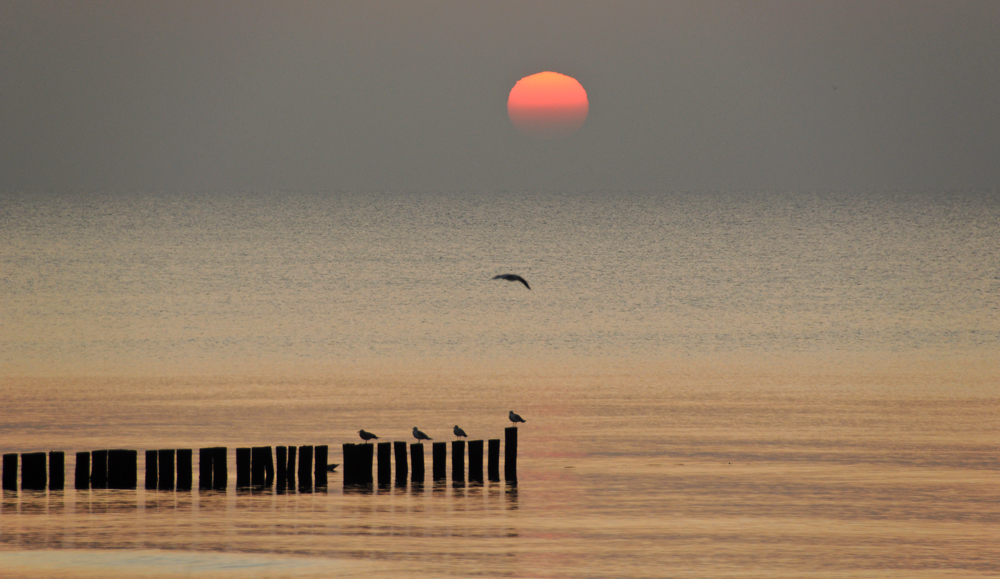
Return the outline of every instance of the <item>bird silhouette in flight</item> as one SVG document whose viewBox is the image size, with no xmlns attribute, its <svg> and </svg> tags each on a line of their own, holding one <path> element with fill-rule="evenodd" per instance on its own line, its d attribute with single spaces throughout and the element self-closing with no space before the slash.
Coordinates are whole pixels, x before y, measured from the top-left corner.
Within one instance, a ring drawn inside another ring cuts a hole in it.
<svg viewBox="0 0 1000 579">
<path fill-rule="evenodd" d="M 530 290 L 530 286 L 526 280 L 522 277 L 518 275 L 514 274 L 501 274 L 493 277 L 492 280 L 500 279 L 513 282 L 519 282 L 523 284 L 526 288 Z"/>
<path fill-rule="evenodd" d="M 456 437 L 467 437 L 467 435 L 463 429 L 462 429 L 457 425 L 455 425 L 453 431 Z"/>
<path fill-rule="evenodd" d="M 516 423 L 520 422 L 521 423 L 526 423 L 526 421 L 520 416 L 512 411 L 510 411 L 509 414 L 509 420 L 516 425 Z"/>
<path fill-rule="evenodd" d="M 374 434 L 366 431 L 362 429 L 363 430 L 359 430 L 359 435 L 363 440 L 367 442 L 373 439 L 378 439 L 378 437 Z"/>
<path fill-rule="evenodd" d="M 428 436 L 417 428 L 418 427 L 413 427 L 413 435 L 418 441 L 427 440 L 432 440 L 432 438 Z"/>
</svg>

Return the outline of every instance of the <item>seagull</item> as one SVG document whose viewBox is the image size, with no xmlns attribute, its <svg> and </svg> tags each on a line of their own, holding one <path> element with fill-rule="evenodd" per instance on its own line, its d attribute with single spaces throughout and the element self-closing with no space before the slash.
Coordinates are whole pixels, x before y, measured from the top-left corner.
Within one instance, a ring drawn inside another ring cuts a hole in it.
<svg viewBox="0 0 1000 579">
<path fill-rule="evenodd" d="M 520 422 L 521 423 L 525 423 L 526 421 L 520 416 L 512 411 L 510 411 L 509 414 L 509 420 L 516 425 L 516 423 Z"/>
<path fill-rule="evenodd" d="M 493 280 L 500 279 L 513 282 L 519 282 L 523 284 L 527 289 L 531 289 L 528 283 L 525 279 L 518 275 L 514 274 L 500 274 L 492 278 Z"/>
<path fill-rule="evenodd" d="M 459 427 L 460 426 L 455 425 L 453 431 L 456 437 L 467 437 L 467 435 L 464 430 Z"/>
<path fill-rule="evenodd" d="M 366 431 L 362 429 L 359 432 L 360 437 L 367 442 L 373 439 L 378 439 L 378 437 L 374 434 Z"/>
<path fill-rule="evenodd" d="M 413 427 L 413 435 L 418 441 L 427 440 L 432 440 L 432 438 L 428 436 L 417 428 L 418 427 Z"/>
</svg>

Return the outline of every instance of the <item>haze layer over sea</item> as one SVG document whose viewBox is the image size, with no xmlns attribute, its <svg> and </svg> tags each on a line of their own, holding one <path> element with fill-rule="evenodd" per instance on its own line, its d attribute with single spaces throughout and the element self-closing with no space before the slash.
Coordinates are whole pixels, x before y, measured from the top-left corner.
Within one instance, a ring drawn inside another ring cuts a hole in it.
<svg viewBox="0 0 1000 579">
<path fill-rule="evenodd" d="M 186 448 L 329 443 L 332 463 L 362 427 L 387 440 L 409 440 L 413 425 L 444 441 L 457 423 L 474 439 L 502 438 L 508 409 L 521 413 L 519 484 L 413 485 L 345 492 L 339 473 L 318 493 L 109 491 L 4 492 L 0 508 L 0 576 L 731 577 L 979 577 L 1000 575 L 998 479 L 1000 427 L 1000 200 L 994 192 L 918 193 L 581 193 L 459 193 L 73 194 L 0 193 L 0 451 Z M 526 277 L 532 288 L 490 278 L 509 271 Z"/>
</svg>

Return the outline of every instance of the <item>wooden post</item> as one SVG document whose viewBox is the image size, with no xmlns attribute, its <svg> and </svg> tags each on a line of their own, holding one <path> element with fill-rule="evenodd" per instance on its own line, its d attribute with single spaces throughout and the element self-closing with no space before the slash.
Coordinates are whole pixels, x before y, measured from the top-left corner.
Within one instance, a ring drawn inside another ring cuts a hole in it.
<svg viewBox="0 0 1000 579">
<path fill-rule="evenodd" d="M 275 476 L 274 459 L 271 446 L 266 446 L 262 452 L 264 460 L 265 479 L 264 484 L 269 487 L 273 485 Z"/>
<path fill-rule="evenodd" d="M 49 451 L 49 477 L 48 486 L 49 490 L 63 490 L 65 487 L 65 453 L 61 451 Z"/>
<path fill-rule="evenodd" d="M 517 481 L 517 427 L 505 427 L 505 463 L 504 467 L 506 481 Z"/>
<path fill-rule="evenodd" d="M 266 471 L 266 460 L 264 456 L 265 447 L 251 447 L 251 459 L 250 463 L 251 469 L 251 484 L 256 487 L 261 487 L 265 485 Z"/>
<path fill-rule="evenodd" d="M 490 481 L 496 482 L 500 481 L 499 467 L 500 445 L 500 439 L 488 439 L 488 476 Z"/>
<path fill-rule="evenodd" d="M 213 488 L 219 490 L 226 490 L 228 486 L 228 451 L 227 447 L 216 447 L 212 449 L 212 461 L 213 473 L 212 480 Z"/>
<path fill-rule="evenodd" d="M 133 489 L 137 488 L 137 475 L 138 451 L 134 450 L 120 449 L 109 450 L 107 456 L 108 478 L 107 488 L 114 489 Z M 162 456 L 159 461 L 162 465 Z M 171 484 L 173 482 L 171 473 Z"/>
<path fill-rule="evenodd" d="M 193 449 L 178 449 L 176 452 L 176 460 L 177 464 L 176 471 L 176 489 L 180 491 L 188 491 L 192 489 L 193 476 L 192 469 Z"/>
<path fill-rule="evenodd" d="M 8 453 L 3 455 L 2 490 L 8 490 L 17 491 L 18 457 L 17 453 Z"/>
<path fill-rule="evenodd" d="M 391 448 L 392 446 L 390 442 L 381 442 L 377 444 L 378 463 L 377 461 L 378 481 L 378 486 L 391 485 Z"/>
<path fill-rule="evenodd" d="M 213 467 L 212 461 L 214 449 L 210 448 L 201 448 L 199 451 L 199 490 L 211 490 L 213 487 L 212 481 Z"/>
<path fill-rule="evenodd" d="M 287 447 L 283 446 L 277 446 L 275 450 L 276 454 L 277 472 L 276 489 L 280 491 L 285 489 L 287 485 Z"/>
<path fill-rule="evenodd" d="M 397 486 L 405 485 L 408 474 L 408 470 L 406 446 L 406 442 L 402 441 L 394 441 L 393 445 L 395 457 L 395 478 Z"/>
<path fill-rule="evenodd" d="M 92 452 L 91 488 L 96 489 L 103 489 L 108 488 L 108 450 L 96 450 Z"/>
<path fill-rule="evenodd" d="M 359 461 L 359 472 L 358 484 L 371 485 L 373 481 L 374 444 L 360 444 L 356 446 L 355 452 L 357 453 Z"/>
<path fill-rule="evenodd" d="M 299 484 L 299 488 L 307 491 L 312 489 L 313 447 L 309 445 L 299 446 L 299 467 L 298 472 Z"/>
<path fill-rule="evenodd" d="M 343 457 L 343 482 L 344 486 L 356 484 L 357 472 L 358 468 L 355 456 L 355 444 L 351 443 L 345 443 L 342 445 Z"/>
<path fill-rule="evenodd" d="M 107 483 L 106 488 L 111 489 L 121 489 L 121 475 L 119 462 L 117 460 L 117 455 L 114 450 L 107 450 Z"/>
<path fill-rule="evenodd" d="M 433 480 L 446 480 L 447 475 L 446 472 L 447 442 L 434 442 L 432 445 L 432 474 Z"/>
<path fill-rule="evenodd" d="M 469 475 L 468 477 L 470 481 L 483 482 L 483 440 L 474 440 L 468 442 L 469 464 Z"/>
<path fill-rule="evenodd" d="M 411 481 L 414 482 L 423 483 L 425 479 L 424 466 L 424 445 L 421 443 L 414 443 L 410 445 L 412 466 Z"/>
<path fill-rule="evenodd" d="M 82 490 L 90 488 L 90 452 L 76 452 L 75 480 L 75 489 Z"/>
<path fill-rule="evenodd" d="M 288 489 L 294 489 L 295 487 L 296 458 L 297 452 L 297 447 L 293 446 L 288 446 L 288 461 L 286 467 L 287 483 Z"/>
<path fill-rule="evenodd" d="M 154 450 L 145 450 L 145 483 L 144 488 L 148 490 L 154 490 L 158 488 L 158 451 Z"/>
<path fill-rule="evenodd" d="M 466 444 L 464 440 L 456 440 L 452 442 L 452 482 L 465 482 L 465 446 Z"/>
<path fill-rule="evenodd" d="M 21 453 L 21 490 L 45 490 L 46 486 L 47 473 L 46 468 L 46 456 L 44 452 L 38 452 L 34 453 Z"/>
<path fill-rule="evenodd" d="M 251 483 L 251 448 L 238 448 L 236 450 L 236 488 L 243 488 L 249 487 Z"/>
<path fill-rule="evenodd" d="M 175 486 L 175 451 L 172 449 L 162 449 L 158 451 L 158 490 L 174 490 Z"/>
<path fill-rule="evenodd" d="M 315 486 L 318 488 L 326 488 L 328 483 L 328 445 L 319 445 L 314 447 L 315 465 L 314 471 L 315 477 Z"/>
</svg>

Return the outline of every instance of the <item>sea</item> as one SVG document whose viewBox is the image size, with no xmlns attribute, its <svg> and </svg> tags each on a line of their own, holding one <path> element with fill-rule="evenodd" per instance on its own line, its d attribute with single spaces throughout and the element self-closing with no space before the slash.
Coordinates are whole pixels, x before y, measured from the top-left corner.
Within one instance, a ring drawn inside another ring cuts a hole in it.
<svg viewBox="0 0 1000 579">
<path fill-rule="evenodd" d="M 66 451 L 66 490 L 4 490 L 0 502 L 0 577 L 398 578 L 1000 578 L 1000 194 L 995 191 L 621 191 L 283 192 L 13 192 L 0 193 L 0 452 Z M 503 439 L 511 409 L 519 415 L 517 481 L 431 481 L 430 454 L 425 483 L 347 486 L 338 467 L 324 489 L 235 488 L 235 448 L 257 446 L 330 445 L 330 462 L 342 463 L 341 448 L 365 428 L 384 442 L 412 441 L 413 426 L 444 443 L 459 424 L 472 440 Z M 228 490 L 143 490 L 144 450 L 191 448 L 197 448 L 228 447 Z M 72 489 L 76 452 L 111 448 L 139 450 L 139 490 Z M 522 275 L 531 286 L 492 278 L 505 272 Z"/>
</svg>

